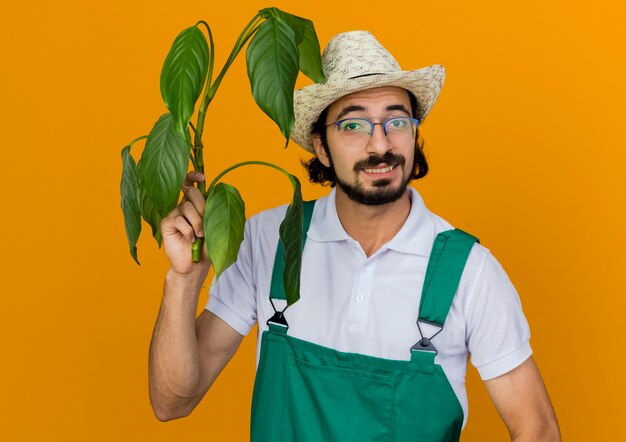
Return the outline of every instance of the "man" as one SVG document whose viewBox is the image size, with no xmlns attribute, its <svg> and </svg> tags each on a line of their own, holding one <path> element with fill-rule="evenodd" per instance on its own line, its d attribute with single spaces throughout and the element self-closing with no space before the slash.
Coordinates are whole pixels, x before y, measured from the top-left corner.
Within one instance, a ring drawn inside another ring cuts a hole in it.
<svg viewBox="0 0 626 442">
<path fill-rule="evenodd" d="M 307 233 L 302 266 L 300 300 L 286 309 L 277 255 L 278 229 L 287 207 L 265 211 L 249 220 L 238 259 L 220 278 L 212 290 L 207 309 L 195 320 L 198 294 L 210 266 L 206 255 L 198 265 L 191 262 L 191 241 L 202 235 L 204 200 L 193 184 L 205 178 L 192 172 L 185 183 L 185 199 L 161 224 L 164 246 L 172 265 L 166 277 L 163 302 L 154 332 L 150 357 L 150 394 L 155 413 L 162 421 L 186 415 L 193 410 L 256 322 L 259 326 L 258 365 L 253 400 L 251 435 L 253 441 L 456 441 L 468 415 L 464 381 L 469 353 L 514 441 L 560 441 L 557 420 L 530 350 L 528 328 L 516 292 L 498 261 L 472 236 L 456 228 L 428 210 L 416 190 L 407 187 L 408 181 L 425 176 L 428 167 L 419 142 L 417 129 L 437 99 L 444 77 L 444 68 L 437 65 L 405 72 L 370 33 L 362 31 L 341 34 L 332 39 L 322 55 L 327 82 L 300 89 L 295 95 L 296 124 L 291 138 L 316 156 L 307 166 L 312 181 L 333 184 L 331 194 L 307 206 Z"/>
</svg>

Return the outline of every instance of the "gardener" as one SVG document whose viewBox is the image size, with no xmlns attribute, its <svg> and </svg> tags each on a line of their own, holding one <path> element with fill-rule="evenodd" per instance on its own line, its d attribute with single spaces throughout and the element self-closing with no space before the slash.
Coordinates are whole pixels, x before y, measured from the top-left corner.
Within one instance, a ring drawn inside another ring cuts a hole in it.
<svg viewBox="0 0 626 442">
<path fill-rule="evenodd" d="M 172 266 L 166 276 L 163 301 L 152 340 L 150 356 L 150 394 L 155 413 L 161 421 L 185 416 L 193 410 L 237 349 L 242 339 L 257 322 L 259 330 L 257 377 L 254 390 L 251 431 L 253 441 L 457 441 L 467 417 L 467 398 L 464 383 L 469 353 L 514 440 L 561 440 L 556 419 L 529 345 L 529 330 L 515 289 L 497 260 L 474 238 L 428 210 L 418 192 L 406 184 L 427 174 L 428 168 L 419 138 L 418 127 L 434 105 L 444 81 L 444 68 L 438 65 L 405 72 L 369 32 L 360 31 L 341 34 L 332 39 L 322 55 L 326 82 L 296 90 L 294 104 L 296 119 L 292 139 L 316 156 L 307 165 L 311 181 L 332 184 L 331 194 L 305 206 L 306 237 L 302 263 L 300 300 L 286 308 L 282 276 L 283 256 L 278 234 L 286 206 L 262 212 L 248 221 L 237 262 L 224 272 L 212 289 L 206 310 L 195 319 L 198 295 L 210 267 L 206 253 L 200 263 L 192 263 L 190 249 L 194 237 L 203 235 L 204 198 L 194 184 L 205 177 L 190 172 L 184 185 L 185 199 L 161 223 L 163 242 Z"/>
</svg>

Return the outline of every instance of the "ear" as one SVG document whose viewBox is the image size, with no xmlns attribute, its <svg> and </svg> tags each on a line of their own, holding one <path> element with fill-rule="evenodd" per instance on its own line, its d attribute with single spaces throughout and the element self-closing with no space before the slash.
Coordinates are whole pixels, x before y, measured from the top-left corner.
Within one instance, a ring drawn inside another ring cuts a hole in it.
<svg viewBox="0 0 626 442">
<path fill-rule="evenodd" d="M 312 142 L 315 154 L 319 161 L 326 167 L 330 167 L 330 162 L 327 154 L 322 143 L 321 136 L 320 134 L 312 134 Z"/>
</svg>

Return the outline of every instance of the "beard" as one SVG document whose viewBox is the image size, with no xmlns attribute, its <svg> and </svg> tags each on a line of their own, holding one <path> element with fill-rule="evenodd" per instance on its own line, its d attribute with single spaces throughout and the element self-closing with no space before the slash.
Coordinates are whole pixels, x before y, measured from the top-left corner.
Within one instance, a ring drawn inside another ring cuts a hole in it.
<svg viewBox="0 0 626 442">
<path fill-rule="evenodd" d="M 404 178 L 402 183 L 396 187 L 391 187 L 391 179 L 380 179 L 372 182 L 373 189 L 365 189 L 361 183 L 351 184 L 347 183 L 339 178 L 335 172 L 337 186 L 352 200 L 363 205 L 381 205 L 395 202 L 405 194 L 408 184 L 411 180 L 411 176 Z M 384 156 L 372 155 L 367 158 L 356 163 L 353 169 L 356 173 L 361 170 L 367 168 L 372 168 L 382 163 L 399 167 L 403 170 L 406 160 L 404 156 L 387 152 Z"/>
</svg>

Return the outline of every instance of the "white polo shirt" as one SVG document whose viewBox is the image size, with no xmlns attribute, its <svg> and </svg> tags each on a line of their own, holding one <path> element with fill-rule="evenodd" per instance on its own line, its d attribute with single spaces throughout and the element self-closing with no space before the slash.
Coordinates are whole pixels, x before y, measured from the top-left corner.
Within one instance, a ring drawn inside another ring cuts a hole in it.
<svg viewBox="0 0 626 442">
<path fill-rule="evenodd" d="M 428 210 L 418 192 L 410 187 L 411 211 L 404 225 L 394 238 L 368 258 L 359 244 L 347 234 L 340 223 L 335 206 L 335 189 L 316 202 L 303 256 L 300 300 L 286 310 L 285 316 L 289 324 L 289 335 L 340 351 L 358 353 L 387 359 L 410 360 L 410 348 L 420 339 L 416 323 L 422 288 L 429 256 L 437 233 L 454 228 L 448 222 Z M 529 343 L 530 333 L 517 292 L 503 269 L 487 248 L 476 243 L 470 252 L 459 287 L 442 331 L 432 341 L 439 352 L 434 361 L 442 366 L 463 408 L 465 425 L 468 407 L 465 383 L 468 353 L 484 381 L 506 373 L 524 362 L 532 353 Z M 267 329 L 266 321 L 275 313 L 269 301 L 269 291 L 280 226 L 286 212 L 287 205 L 256 214 L 247 221 L 244 239 L 236 262 L 224 272 L 212 288 L 206 308 L 221 318 L 243 336 L 258 322 L 260 332 L 257 338 L 257 363 L 260 350 L 261 332 Z M 276 308 L 283 308 L 285 301 L 275 301 Z M 433 333 L 423 328 L 424 334 L 429 336 Z"/>
</svg>

